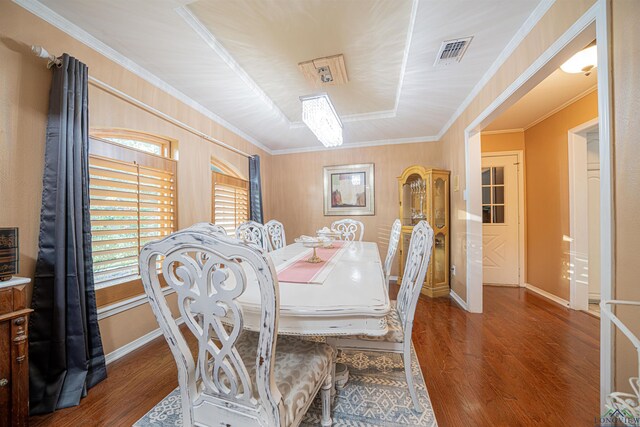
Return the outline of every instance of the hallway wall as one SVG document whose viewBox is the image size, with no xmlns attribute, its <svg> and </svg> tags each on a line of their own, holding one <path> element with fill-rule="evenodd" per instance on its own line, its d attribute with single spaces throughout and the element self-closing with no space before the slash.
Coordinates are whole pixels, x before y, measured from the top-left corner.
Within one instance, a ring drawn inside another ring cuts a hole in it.
<svg viewBox="0 0 640 427">
<path fill-rule="evenodd" d="M 598 117 L 597 90 L 575 102 L 524 132 L 525 144 L 527 211 L 527 283 L 569 301 L 570 261 L 570 247 L 568 147 L 568 130 Z"/>
</svg>

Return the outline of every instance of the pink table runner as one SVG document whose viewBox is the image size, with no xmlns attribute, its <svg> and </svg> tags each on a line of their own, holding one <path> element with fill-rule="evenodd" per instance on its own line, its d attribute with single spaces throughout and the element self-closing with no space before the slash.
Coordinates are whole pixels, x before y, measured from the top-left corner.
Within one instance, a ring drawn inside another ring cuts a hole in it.
<svg viewBox="0 0 640 427">
<path fill-rule="evenodd" d="M 318 277 L 327 269 L 333 266 L 332 260 L 344 246 L 346 242 L 333 242 L 332 248 L 317 248 L 316 253 L 323 261 L 319 263 L 309 263 L 305 261 L 312 255 L 313 250 L 306 251 L 303 257 L 287 266 L 278 273 L 278 279 L 280 282 L 303 283 L 319 283 Z"/>
</svg>

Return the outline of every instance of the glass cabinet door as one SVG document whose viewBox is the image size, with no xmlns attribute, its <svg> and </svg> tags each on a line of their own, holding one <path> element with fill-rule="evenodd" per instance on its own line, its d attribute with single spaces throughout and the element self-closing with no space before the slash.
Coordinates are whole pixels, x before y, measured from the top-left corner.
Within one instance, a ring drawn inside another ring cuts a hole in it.
<svg viewBox="0 0 640 427">
<path fill-rule="evenodd" d="M 434 224 L 436 228 L 441 229 L 446 225 L 446 206 L 445 208 L 446 200 L 446 186 L 445 181 L 441 178 L 437 178 L 434 182 L 433 196 L 434 214 Z"/>
<path fill-rule="evenodd" d="M 447 268 L 446 255 L 445 241 L 445 237 L 441 232 L 435 236 L 434 240 L 433 255 L 434 283 L 441 283 L 446 281 Z"/>
<path fill-rule="evenodd" d="M 419 174 L 411 174 L 402 185 L 402 225 L 408 226 L 417 224 L 420 219 L 424 219 L 426 212 L 425 208 L 427 195 L 427 188 L 425 182 Z"/>
</svg>

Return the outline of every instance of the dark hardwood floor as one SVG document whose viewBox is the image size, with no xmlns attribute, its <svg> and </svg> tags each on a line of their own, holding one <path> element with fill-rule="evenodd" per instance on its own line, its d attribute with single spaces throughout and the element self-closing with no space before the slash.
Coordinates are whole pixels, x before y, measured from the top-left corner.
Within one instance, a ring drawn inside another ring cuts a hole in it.
<svg viewBox="0 0 640 427">
<path fill-rule="evenodd" d="M 593 425 L 599 410 L 599 320 L 586 314 L 564 308 L 524 289 L 512 288 L 484 287 L 485 314 L 468 314 L 448 298 L 435 299 L 421 298 L 417 308 L 413 339 L 439 426 L 509 426 L 530 425 L 563 426 Z M 50 415 L 29 418 L 31 426 L 130 426 L 177 386 L 175 363 L 163 338 L 157 340 L 109 365 L 109 378 L 91 390 L 80 406 L 59 411 Z M 392 295 L 398 291 L 393 286 Z"/>
</svg>

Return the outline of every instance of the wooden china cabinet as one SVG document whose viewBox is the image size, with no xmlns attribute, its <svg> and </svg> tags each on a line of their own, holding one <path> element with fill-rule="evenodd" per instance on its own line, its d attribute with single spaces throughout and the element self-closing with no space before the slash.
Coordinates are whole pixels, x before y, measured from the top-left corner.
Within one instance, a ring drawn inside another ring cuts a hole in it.
<svg viewBox="0 0 640 427">
<path fill-rule="evenodd" d="M 28 425 L 29 405 L 29 378 L 28 349 L 28 318 L 32 310 L 26 307 L 26 286 L 31 279 L 14 277 L 5 282 L 0 281 L 0 427 L 22 427 Z"/>
<path fill-rule="evenodd" d="M 400 272 L 398 282 L 401 283 L 405 260 L 409 245 L 413 226 L 421 220 L 426 220 L 434 230 L 434 241 L 431 258 L 425 280 L 422 287 L 422 293 L 430 297 L 449 296 L 450 244 L 449 224 L 450 213 L 449 205 L 450 175 L 449 171 L 418 166 L 410 166 L 398 177 L 400 218 L 402 223 L 401 236 L 399 251 Z"/>
</svg>

